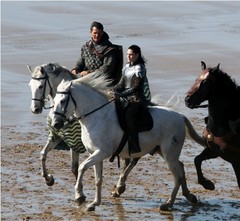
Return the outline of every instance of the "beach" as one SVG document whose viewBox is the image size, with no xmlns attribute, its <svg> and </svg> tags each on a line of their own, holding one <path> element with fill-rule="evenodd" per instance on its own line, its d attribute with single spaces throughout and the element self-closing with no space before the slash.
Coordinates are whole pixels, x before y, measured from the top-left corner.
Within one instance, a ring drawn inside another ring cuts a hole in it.
<svg viewBox="0 0 240 221">
<path fill-rule="evenodd" d="M 44 110 L 41 115 L 35 115 L 30 112 L 31 94 L 29 83 L 31 76 L 26 65 L 35 66 L 47 63 L 57 63 L 71 70 L 79 57 L 81 46 L 90 39 L 89 29 L 91 22 L 95 20 L 104 24 L 105 31 L 109 34 L 111 42 L 123 46 L 124 62 L 126 62 L 126 49 L 133 44 L 139 45 L 147 62 L 147 73 L 153 97 L 157 97 L 161 104 L 184 114 L 190 119 L 200 135 L 204 128 L 204 118 L 207 114 L 207 109 L 188 109 L 184 103 L 184 97 L 201 71 L 201 61 L 205 61 L 207 65 L 214 67 L 220 63 L 220 68 L 226 72 L 240 85 L 240 46 L 239 42 L 240 30 L 240 2 L 190 1 L 150 1 L 101 1 L 97 2 L 85 1 L 1 1 L 1 148 L 1 220 L 148 220 L 220 220 L 238 220 L 240 215 L 240 193 L 234 172 L 230 164 L 219 158 L 203 162 L 203 169 L 207 176 L 213 180 L 216 186 L 215 191 L 208 191 L 198 184 L 193 158 L 202 152 L 203 148 L 188 138 L 185 143 L 181 157 L 185 167 L 189 189 L 199 198 L 200 204 L 194 207 L 182 196 L 180 191 L 172 212 L 168 214 L 160 214 L 159 209 L 160 204 L 165 202 L 170 193 L 173 181 L 165 163 L 159 156 L 146 155 L 133 170 L 127 182 L 127 191 L 119 198 L 115 199 L 110 196 L 111 190 L 117 182 L 120 171 L 115 163 L 111 164 L 107 159 L 104 166 L 104 179 L 102 204 L 93 213 L 84 213 L 74 202 L 74 178 L 70 170 L 70 154 L 66 151 L 53 150 L 49 153 L 47 166 L 53 171 L 57 183 L 52 187 L 48 187 L 41 176 L 40 152 L 47 140 L 46 119 L 49 110 Z M 93 169 L 86 173 L 85 188 L 90 199 L 94 197 L 94 184 Z M 87 154 L 83 154 L 80 161 L 86 158 Z"/>
</svg>

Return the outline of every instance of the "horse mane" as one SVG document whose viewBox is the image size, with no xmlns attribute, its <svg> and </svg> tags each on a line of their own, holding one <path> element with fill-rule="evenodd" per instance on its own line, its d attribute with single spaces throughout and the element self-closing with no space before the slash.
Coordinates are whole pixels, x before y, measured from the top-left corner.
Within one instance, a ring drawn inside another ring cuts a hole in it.
<svg viewBox="0 0 240 221">
<path fill-rule="evenodd" d="M 211 73 L 215 76 L 216 76 L 220 83 L 220 86 L 223 81 L 223 84 L 228 86 L 228 88 L 232 88 L 237 90 L 239 86 L 237 85 L 236 81 L 232 77 L 222 70 L 221 69 L 215 70 L 215 68 L 208 67 L 210 68 L 208 68 Z"/>
<path fill-rule="evenodd" d="M 93 72 L 85 76 L 74 80 L 75 83 L 79 84 L 83 84 L 88 86 L 92 88 L 105 96 L 109 99 L 112 98 L 111 95 L 108 94 L 109 91 L 112 87 L 113 80 L 111 80 L 104 74 L 98 74 Z"/>
<path fill-rule="evenodd" d="M 66 67 L 62 66 L 57 63 L 47 63 L 45 64 L 39 65 L 35 67 L 33 72 L 32 73 L 32 77 L 39 77 L 45 74 L 52 74 L 56 76 L 61 75 L 59 74 L 63 73 L 67 75 L 67 74 L 72 78 L 70 79 L 75 79 L 78 77 L 70 72 Z M 42 72 L 42 68 L 44 71 L 44 72 Z"/>
</svg>

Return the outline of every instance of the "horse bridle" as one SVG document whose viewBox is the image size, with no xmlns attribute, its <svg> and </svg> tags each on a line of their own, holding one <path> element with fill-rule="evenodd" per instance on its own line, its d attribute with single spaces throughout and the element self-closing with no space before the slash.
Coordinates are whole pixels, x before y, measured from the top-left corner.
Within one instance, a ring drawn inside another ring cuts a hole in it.
<svg viewBox="0 0 240 221">
<path fill-rule="evenodd" d="M 186 94 L 189 96 L 190 96 L 196 92 L 199 88 L 201 84 L 204 80 L 209 80 L 213 82 L 215 81 L 215 76 L 212 76 L 209 72 L 209 70 L 206 70 L 208 71 L 204 73 L 198 80 Z M 210 106 L 208 104 L 204 104 L 202 105 L 197 105 L 193 108 L 206 108 Z M 229 105 L 229 102 L 219 105 L 217 105 L 213 106 L 218 108 L 220 107 L 224 107 Z"/>
<path fill-rule="evenodd" d="M 194 84 L 186 94 L 189 96 L 191 96 L 196 92 L 197 92 L 200 87 L 202 82 L 207 79 L 208 79 L 212 80 L 213 76 L 212 78 L 209 72 L 209 70 L 205 70 L 207 71 L 201 75 L 196 81 Z M 206 104 L 202 104 L 204 105 L 197 105 L 193 108 L 206 108 L 210 105 Z"/>
<path fill-rule="evenodd" d="M 46 80 L 44 82 L 43 93 L 41 97 L 39 98 L 41 99 L 36 98 L 32 98 L 32 100 L 36 101 L 40 101 L 41 104 L 44 109 L 49 109 L 53 107 L 54 106 L 46 107 L 45 106 L 45 95 L 46 87 L 47 83 L 48 83 L 50 90 L 50 94 L 52 97 L 52 92 L 53 90 L 50 83 L 48 75 L 47 76 L 46 72 L 44 77 L 32 77 L 33 80 L 44 80 L 42 79 Z"/>
<path fill-rule="evenodd" d="M 68 95 L 67 100 L 67 101 L 63 110 L 63 113 L 60 113 L 56 111 L 53 112 L 53 114 L 58 115 L 60 115 L 63 119 L 67 121 L 71 121 L 72 120 L 68 119 L 67 118 L 65 115 L 70 98 L 71 98 L 75 106 L 75 109 L 77 105 L 75 100 L 72 95 L 70 90 L 69 90 L 64 92 L 58 91 L 57 90 L 56 94 L 64 94 Z M 74 117 L 74 120 L 78 120 L 82 119 L 91 114 L 102 108 L 115 100 L 115 98 L 114 98 L 110 100 L 106 103 L 85 114 L 84 114 L 79 117 Z M 71 86 L 70 84 L 69 89 Z M 72 82 L 71 83 L 72 85 Z"/>
</svg>

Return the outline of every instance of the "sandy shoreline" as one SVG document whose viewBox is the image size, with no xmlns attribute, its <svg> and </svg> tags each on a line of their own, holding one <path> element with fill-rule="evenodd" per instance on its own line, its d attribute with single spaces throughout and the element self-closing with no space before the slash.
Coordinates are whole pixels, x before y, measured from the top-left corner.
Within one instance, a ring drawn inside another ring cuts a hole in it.
<svg viewBox="0 0 240 221">
<path fill-rule="evenodd" d="M 200 61 L 204 60 L 208 65 L 214 66 L 221 62 L 221 68 L 232 76 L 240 84 L 240 68 L 239 64 L 240 52 L 239 38 L 240 2 L 94 2 L 6 2 L 1 2 L 2 12 L 1 49 L 1 220 L 119 220 L 123 221 L 134 220 L 157 220 L 178 221 L 189 220 L 193 221 L 216 220 L 238 220 L 240 205 L 240 193 L 233 170 L 230 164 L 218 158 L 204 163 L 203 168 L 207 177 L 212 179 L 216 185 L 216 190 L 210 191 L 204 190 L 197 182 L 193 160 L 203 149 L 190 140 L 186 141 L 181 158 L 185 165 L 187 180 L 190 189 L 198 198 L 200 202 L 195 207 L 190 204 L 179 194 L 173 213 L 165 215 L 158 213 L 159 205 L 165 201 L 171 189 L 172 179 L 163 160 L 156 156 L 152 157 L 148 156 L 144 157 L 129 178 L 126 192 L 120 199 L 114 199 L 110 197 L 111 190 L 116 183 L 120 172 L 115 165 L 106 161 L 104 169 L 103 204 L 93 213 L 84 213 L 74 203 L 74 178 L 70 171 L 70 160 L 69 153 L 65 151 L 52 151 L 49 155 L 48 166 L 56 178 L 56 184 L 52 187 L 47 187 L 41 176 L 39 154 L 41 149 L 47 140 L 46 122 L 47 110 L 41 115 L 33 115 L 30 111 L 31 94 L 28 84 L 30 80 L 30 74 L 25 66 L 29 63 L 32 67 L 49 62 L 56 62 L 71 69 L 79 55 L 81 45 L 89 39 L 89 25 L 94 19 L 102 22 L 113 43 L 123 45 L 124 51 L 133 43 L 141 46 L 143 53 L 147 60 L 147 67 L 150 84 L 153 95 L 157 95 L 163 104 L 185 114 L 193 123 L 200 134 L 204 126 L 203 119 L 207 115 L 207 110 L 191 110 L 185 107 L 184 102 L 185 93 L 191 86 L 200 71 Z M 93 197 L 93 174 L 90 170 L 86 177 L 86 190 L 89 198 Z M 87 157 L 83 155 L 81 160 Z"/>
</svg>

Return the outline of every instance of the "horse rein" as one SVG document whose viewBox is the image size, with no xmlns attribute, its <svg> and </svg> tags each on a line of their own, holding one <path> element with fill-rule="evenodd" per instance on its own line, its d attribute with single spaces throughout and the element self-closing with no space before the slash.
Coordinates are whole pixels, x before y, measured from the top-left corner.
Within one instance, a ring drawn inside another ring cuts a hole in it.
<svg viewBox="0 0 240 221">
<path fill-rule="evenodd" d="M 45 80 L 44 83 L 43 93 L 40 99 L 34 98 L 31 99 L 35 101 L 40 101 L 40 102 L 44 109 L 49 109 L 53 108 L 53 106 L 47 107 L 45 107 L 45 102 L 44 100 L 46 88 L 47 83 L 48 83 L 50 90 L 50 94 L 52 97 L 52 90 L 51 83 L 50 85 L 48 74 L 47 76 L 46 72 L 44 77 L 40 77 L 38 78 L 32 77 L 33 80 L 43 80 L 43 79 Z"/>
</svg>

